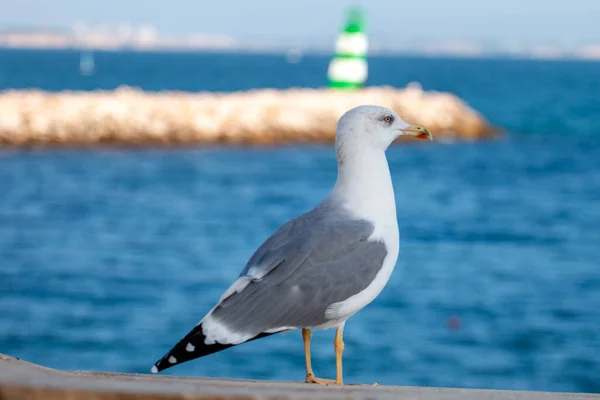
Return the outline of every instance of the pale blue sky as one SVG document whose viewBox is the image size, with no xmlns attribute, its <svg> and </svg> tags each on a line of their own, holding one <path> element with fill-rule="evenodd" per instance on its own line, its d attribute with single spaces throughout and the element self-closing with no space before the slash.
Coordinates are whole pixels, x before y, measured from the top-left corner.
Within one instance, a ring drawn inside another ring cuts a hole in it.
<svg viewBox="0 0 600 400">
<path fill-rule="evenodd" d="M 269 0 L 219 0 L 213 1 L 189 0 L 0 0 L 0 25 L 40 25 L 68 26 L 75 21 L 82 21 L 92 25 L 123 22 L 135 24 L 150 23 L 165 33 L 180 33 L 203 32 L 228 34 L 240 40 L 258 40 L 284 44 L 329 42 L 338 30 L 344 10 L 351 2 L 344 0 L 305 0 L 301 1 Z M 547 44 L 567 46 L 600 42 L 600 0 L 416 0 L 412 1 L 392 0 L 362 0 L 354 3 L 363 5 L 367 12 L 370 37 L 375 42 L 398 43 L 452 40 L 491 44 Z"/>
</svg>

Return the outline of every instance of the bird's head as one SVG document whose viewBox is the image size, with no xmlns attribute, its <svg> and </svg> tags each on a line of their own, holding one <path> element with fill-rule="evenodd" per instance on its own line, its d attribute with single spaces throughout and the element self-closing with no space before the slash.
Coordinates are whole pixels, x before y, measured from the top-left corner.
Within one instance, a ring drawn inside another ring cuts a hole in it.
<svg viewBox="0 0 600 400">
<path fill-rule="evenodd" d="M 351 143 L 360 146 L 372 146 L 379 149 L 386 150 L 393 141 L 399 137 L 407 135 L 422 139 L 434 140 L 431 134 L 425 126 L 414 124 L 410 124 L 403 120 L 393 111 L 385 107 L 368 105 L 362 105 L 354 108 L 346 112 L 340 119 L 338 123 L 336 137 L 336 148 L 346 143 Z"/>
</svg>

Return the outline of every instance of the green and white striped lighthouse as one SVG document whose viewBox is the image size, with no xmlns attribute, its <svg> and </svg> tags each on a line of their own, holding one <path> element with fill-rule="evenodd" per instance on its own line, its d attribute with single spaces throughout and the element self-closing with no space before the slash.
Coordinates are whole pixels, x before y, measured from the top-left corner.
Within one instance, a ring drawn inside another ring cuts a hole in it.
<svg viewBox="0 0 600 400">
<path fill-rule="evenodd" d="M 360 8 L 350 8 L 346 23 L 343 30 L 338 37 L 335 47 L 335 54 L 330 63 L 328 69 L 328 79 L 330 88 L 341 89 L 357 89 L 363 87 L 368 75 L 368 69 L 366 57 L 368 48 L 368 41 L 365 30 L 364 15 Z"/>
</svg>

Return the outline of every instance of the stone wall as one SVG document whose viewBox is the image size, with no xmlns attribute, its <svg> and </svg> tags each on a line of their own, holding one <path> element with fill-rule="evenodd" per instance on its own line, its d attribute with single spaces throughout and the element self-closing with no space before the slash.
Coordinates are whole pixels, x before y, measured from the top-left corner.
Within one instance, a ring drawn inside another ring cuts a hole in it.
<svg viewBox="0 0 600 400">
<path fill-rule="evenodd" d="M 376 104 L 395 109 L 406 121 L 426 125 L 438 140 L 474 140 L 491 136 L 494 130 L 483 116 L 452 94 L 421 90 L 417 84 L 401 89 L 386 87 L 371 87 L 354 92 L 333 91 L 325 89 L 254 90 L 230 93 L 146 92 L 126 87 L 111 91 L 76 92 L 66 91 L 55 93 L 32 90 L 15 90 L 0 92 L 0 146 L 56 145 L 88 145 L 120 144 L 129 146 L 160 145 L 228 144 L 270 145 L 302 142 L 329 143 L 334 139 L 337 120 L 347 110 L 360 104 Z"/>
</svg>

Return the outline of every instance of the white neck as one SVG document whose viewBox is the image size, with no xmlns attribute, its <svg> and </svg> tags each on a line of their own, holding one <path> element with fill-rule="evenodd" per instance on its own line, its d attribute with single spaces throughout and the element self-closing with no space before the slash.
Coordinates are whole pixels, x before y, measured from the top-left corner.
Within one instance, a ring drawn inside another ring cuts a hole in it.
<svg viewBox="0 0 600 400">
<path fill-rule="evenodd" d="M 354 150 L 344 149 L 344 151 L 338 151 L 338 177 L 331 196 L 345 205 L 351 213 L 357 217 L 373 221 L 374 223 L 397 224 L 395 197 L 387 159 L 384 150 L 365 146 Z"/>
</svg>

